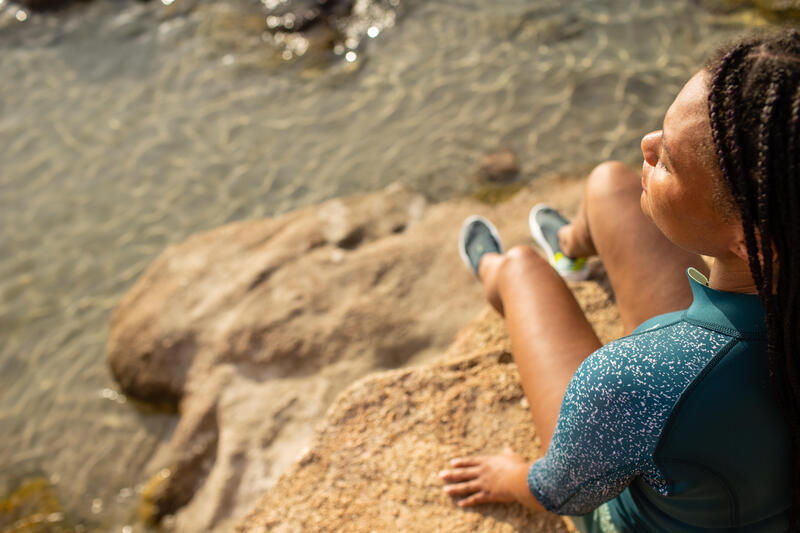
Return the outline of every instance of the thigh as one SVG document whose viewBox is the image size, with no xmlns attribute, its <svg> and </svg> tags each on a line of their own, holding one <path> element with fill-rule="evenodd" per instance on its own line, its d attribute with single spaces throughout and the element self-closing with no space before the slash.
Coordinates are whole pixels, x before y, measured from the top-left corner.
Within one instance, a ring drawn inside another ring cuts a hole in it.
<svg viewBox="0 0 800 533">
<path fill-rule="evenodd" d="M 645 216 L 640 207 L 641 177 L 622 163 L 610 162 L 597 167 L 589 177 L 584 200 L 584 208 L 592 240 L 608 274 L 614 292 L 626 335 L 644 321 L 654 316 L 688 307 L 692 298 L 685 272 L 688 267 L 694 267 L 707 274 L 708 268 L 701 256 L 687 251 L 670 242 L 650 219 Z"/>
</svg>

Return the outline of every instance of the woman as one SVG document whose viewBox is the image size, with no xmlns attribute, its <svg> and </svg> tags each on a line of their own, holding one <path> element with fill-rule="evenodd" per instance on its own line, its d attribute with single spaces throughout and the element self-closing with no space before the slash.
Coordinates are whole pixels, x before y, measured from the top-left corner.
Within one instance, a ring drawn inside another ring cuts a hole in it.
<svg viewBox="0 0 800 533">
<path fill-rule="evenodd" d="M 531 508 L 571 515 L 580 531 L 797 531 L 800 502 L 800 325 L 797 313 L 800 293 L 800 235 L 800 35 L 795 31 L 749 38 L 722 52 L 688 81 L 666 113 L 663 128 L 642 139 L 644 162 L 641 178 L 619 163 L 604 163 L 591 173 L 577 218 L 570 224 L 550 208 L 534 208 L 529 219 L 534 235 L 549 255 L 549 264 L 528 246 L 502 253 L 498 235 L 489 222 L 472 216 L 462 229 L 461 253 L 483 284 L 488 301 L 504 315 L 522 383 L 546 456 L 531 464 L 509 449 L 498 455 L 455 459 L 441 475 L 445 491 L 465 507 L 487 502 L 519 502 Z M 615 293 L 626 336 L 603 347 L 559 274 L 581 275 L 581 258 L 597 254 L 602 259 Z M 700 255 L 713 257 L 710 270 Z"/>
</svg>

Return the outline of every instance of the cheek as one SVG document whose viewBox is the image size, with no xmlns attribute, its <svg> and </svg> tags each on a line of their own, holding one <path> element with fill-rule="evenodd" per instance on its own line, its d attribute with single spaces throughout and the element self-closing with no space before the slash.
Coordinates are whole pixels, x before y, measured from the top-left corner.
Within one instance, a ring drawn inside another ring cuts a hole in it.
<svg viewBox="0 0 800 533">
<path fill-rule="evenodd" d="M 691 239 L 693 224 L 691 209 L 686 208 L 691 203 L 688 199 L 683 197 L 678 190 L 654 176 L 649 185 L 647 192 L 642 192 L 641 205 L 643 211 L 670 240 L 679 245 L 688 244 L 686 239 Z"/>
</svg>

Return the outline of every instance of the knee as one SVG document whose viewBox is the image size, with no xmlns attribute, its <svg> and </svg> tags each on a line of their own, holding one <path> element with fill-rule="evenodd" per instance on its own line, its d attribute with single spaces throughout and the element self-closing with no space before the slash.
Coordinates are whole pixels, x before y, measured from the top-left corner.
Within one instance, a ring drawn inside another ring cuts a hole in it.
<svg viewBox="0 0 800 533">
<path fill-rule="evenodd" d="M 616 195 L 633 187 L 640 187 L 639 182 L 635 173 L 626 165 L 618 161 L 607 161 L 596 166 L 588 176 L 587 181 L 585 195 L 590 202 L 593 198 L 606 199 Z"/>
<path fill-rule="evenodd" d="M 529 269 L 541 266 L 550 268 L 546 260 L 541 256 L 530 246 L 516 246 L 508 250 L 504 255 L 504 263 L 503 268 L 506 273 L 517 273 L 525 271 Z"/>
</svg>

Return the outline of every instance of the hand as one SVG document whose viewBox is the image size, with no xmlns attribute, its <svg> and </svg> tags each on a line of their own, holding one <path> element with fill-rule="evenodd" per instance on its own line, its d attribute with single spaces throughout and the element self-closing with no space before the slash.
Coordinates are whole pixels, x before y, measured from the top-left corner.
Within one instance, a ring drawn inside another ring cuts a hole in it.
<svg viewBox="0 0 800 533">
<path fill-rule="evenodd" d="M 465 497 L 459 500 L 458 506 L 467 507 L 483 503 L 498 502 L 518 502 L 535 509 L 542 509 L 529 490 L 527 484 L 527 475 L 530 463 L 507 447 L 501 454 L 495 455 L 451 459 L 451 469 L 439 473 L 440 478 L 445 481 L 444 492 L 452 497 Z"/>
</svg>

